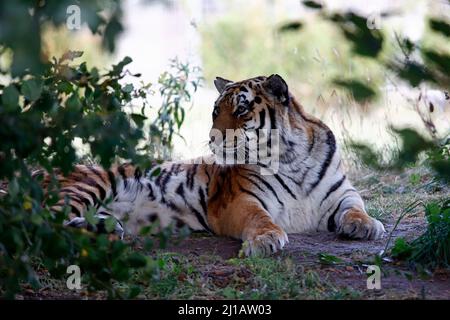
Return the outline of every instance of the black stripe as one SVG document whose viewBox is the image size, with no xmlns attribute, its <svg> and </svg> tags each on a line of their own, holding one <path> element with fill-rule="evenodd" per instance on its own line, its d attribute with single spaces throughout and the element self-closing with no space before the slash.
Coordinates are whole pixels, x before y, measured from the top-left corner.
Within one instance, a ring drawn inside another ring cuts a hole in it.
<svg viewBox="0 0 450 320">
<path fill-rule="evenodd" d="M 198 190 L 199 193 L 200 201 L 200 203 L 202 208 L 205 214 L 207 214 L 207 206 L 205 196 L 205 194 L 202 188 L 200 186 Z"/>
<path fill-rule="evenodd" d="M 194 164 L 189 170 L 187 176 L 187 186 L 188 186 L 190 190 L 192 190 L 194 186 L 194 177 L 197 172 L 198 166 L 198 164 Z"/>
<path fill-rule="evenodd" d="M 77 215 L 75 216 L 81 217 L 81 213 L 75 206 L 71 205 L 70 204 L 71 212 L 71 213 L 75 213 Z"/>
<path fill-rule="evenodd" d="M 151 214 L 150 212 L 147 216 L 147 220 L 151 223 L 155 222 L 158 218 L 158 214 L 153 212 Z"/>
<path fill-rule="evenodd" d="M 149 191 L 148 196 L 151 201 L 154 201 L 156 198 L 154 194 L 154 192 L 150 182 L 148 183 L 147 184 L 148 189 L 149 187 Z"/>
<path fill-rule="evenodd" d="M 259 114 L 260 120 L 260 124 L 258 128 L 259 129 L 260 129 L 264 128 L 265 124 L 265 114 L 266 114 L 264 109 L 262 109 Z"/>
<path fill-rule="evenodd" d="M 321 202 L 320 205 L 321 206 L 326 199 L 330 196 L 330 194 L 337 190 L 342 184 L 346 178 L 345 174 L 341 179 L 332 185 Z"/>
<path fill-rule="evenodd" d="M 271 129 L 276 129 L 277 125 L 276 127 L 275 109 L 270 107 L 268 107 L 269 114 L 271 126 Z"/>
<path fill-rule="evenodd" d="M 290 180 L 295 184 L 299 186 L 301 186 L 302 182 L 301 180 L 299 181 L 296 180 L 292 177 L 282 173 L 280 174 L 282 175 Z"/>
<path fill-rule="evenodd" d="M 83 206 L 84 205 L 89 206 L 87 205 L 91 205 L 90 204 L 87 199 L 84 199 L 80 197 L 74 193 L 67 193 L 67 195 L 71 201 L 75 202 Z"/>
<path fill-rule="evenodd" d="M 87 166 L 88 169 L 93 173 L 100 178 L 102 182 L 107 183 L 104 179 L 104 178 L 99 171 L 92 166 Z"/>
<path fill-rule="evenodd" d="M 207 185 L 209 184 L 211 179 L 210 174 L 207 169 L 209 167 L 205 166 L 204 165 L 204 170 L 206 177 L 207 175 L 208 180 Z"/>
<path fill-rule="evenodd" d="M 169 201 L 167 201 L 164 197 L 164 195 L 161 199 L 161 202 L 169 208 L 174 211 L 178 213 L 181 213 L 181 209 L 176 206 L 173 202 Z"/>
<path fill-rule="evenodd" d="M 134 175 L 135 179 L 140 180 L 140 179 L 142 176 L 142 170 L 141 172 L 140 168 L 136 167 L 138 168 L 135 168 L 135 172 Z"/>
<path fill-rule="evenodd" d="M 333 156 L 336 150 L 336 143 L 335 138 L 330 129 L 327 133 L 327 139 L 326 143 L 328 144 L 329 148 L 327 155 L 324 161 L 321 166 L 317 180 L 313 183 L 312 183 L 308 192 L 307 193 L 308 196 L 317 186 L 320 183 L 324 176 L 331 162 Z"/>
<path fill-rule="evenodd" d="M 269 182 L 265 181 L 262 177 L 254 173 L 250 173 L 249 175 L 256 178 L 264 184 L 273 194 L 276 198 L 280 205 L 284 206 L 284 204 L 279 198 L 276 192 Z"/>
<path fill-rule="evenodd" d="M 171 178 L 171 172 L 169 171 L 170 172 L 166 172 L 164 176 L 160 181 L 160 185 L 161 191 L 163 194 L 166 190 L 167 184 L 168 184 Z"/>
<path fill-rule="evenodd" d="M 333 212 L 328 219 L 328 230 L 331 231 L 335 231 L 336 229 L 336 224 L 334 218 L 337 213 L 338 212 L 343 201 L 350 197 L 350 195 L 341 199 L 341 200 L 336 208 Z M 330 212 L 328 211 L 332 208 L 330 207 L 326 212 Z M 351 207 L 347 208 L 350 209 Z M 346 209 L 345 209 L 343 210 L 348 210 Z"/>
<path fill-rule="evenodd" d="M 291 196 L 292 197 L 295 199 L 297 199 L 296 197 L 285 183 L 278 174 L 274 174 L 274 176 L 282 186 Z"/>
<path fill-rule="evenodd" d="M 90 206 L 96 203 L 96 197 L 91 200 L 93 200 L 92 203 L 85 197 L 81 195 L 76 193 L 76 191 L 67 188 L 69 188 L 70 187 L 66 187 L 59 190 L 62 192 L 64 192 L 69 195 L 69 196 L 72 200 L 75 197 L 78 201 L 79 202 L 80 201 L 86 205 L 86 207 Z M 74 187 L 78 190 L 83 192 L 87 192 L 88 191 L 81 190 L 76 186 L 72 186 Z M 93 196 L 91 195 L 90 195 L 91 197 Z"/>
<path fill-rule="evenodd" d="M 263 188 L 260 186 L 254 181 L 248 177 L 241 174 L 239 174 L 239 176 L 248 181 L 253 185 L 259 189 L 260 191 L 265 192 Z"/>
<path fill-rule="evenodd" d="M 302 176 L 300 180 L 300 186 L 303 186 L 303 184 L 308 173 L 311 168 L 312 167 L 307 167 Z"/>
<path fill-rule="evenodd" d="M 185 193 L 183 183 L 180 183 L 176 190 L 174 191 L 185 201 L 186 201 L 185 198 Z"/>
<path fill-rule="evenodd" d="M 114 198 L 117 196 L 116 181 L 115 177 L 112 171 L 110 170 L 107 171 L 108 176 L 112 191 Z"/>
<path fill-rule="evenodd" d="M 97 195 L 93 192 L 89 190 L 78 185 L 73 185 L 73 187 L 80 191 L 84 192 L 90 195 L 93 201 L 93 202 L 95 206 L 98 202 L 98 199 Z"/>
<path fill-rule="evenodd" d="M 312 140 L 309 145 L 308 152 L 308 153 L 312 153 L 311 152 L 314 146 L 316 138 L 315 139 L 315 134 L 313 130 L 312 136 Z"/>
<path fill-rule="evenodd" d="M 92 187 L 94 187 L 98 189 L 100 194 L 100 200 L 104 200 L 104 199 L 106 196 L 106 190 L 99 184 L 93 179 L 89 177 L 85 177 L 73 176 L 72 179 L 78 182 L 83 183 Z"/>
<path fill-rule="evenodd" d="M 122 165 L 118 167 L 118 171 L 122 178 L 123 179 L 124 187 L 127 188 L 128 183 L 124 167 L 123 165 Z"/>
<path fill-rule="evenodd" d="M 239 184 L 238 183 L 241 192 L 246 193 L 252 196 L 258 200 L 264 208 L 267 212 L 268 210 L 268 209 L 264 201 L 254 193 L 253 192 L 248 190 L 244 188 Z"/>
<path fill-rule="evenodd" d="M 205 221 L 204 217 L 201 214 L 201 213 L 190 205 L 188 204 L 189 209 L 194 213 L 198 221 L 203 227 L 204 229 L 212 234 L 214 234 L 214 233 L 209 227 Z"/>
<path fill-rule="evenodd" d="M 328 231 L 332 232 L 336 230 L 336 224 L 334 218 L 338 211 L 342 203 L 346 198 L 342 198 L 335 210 L 333 212 L 328 219 L 327 226 Z"/>
</svg>

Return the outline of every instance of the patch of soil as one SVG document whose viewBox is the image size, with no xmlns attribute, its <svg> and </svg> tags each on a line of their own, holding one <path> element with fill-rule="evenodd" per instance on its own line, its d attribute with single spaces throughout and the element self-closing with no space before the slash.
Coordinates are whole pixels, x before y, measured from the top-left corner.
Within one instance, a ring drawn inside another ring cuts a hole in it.
<svg viewBox="0 0 450 320">
<path fill-rule="evenodd" d="M 368 290 L 366 270 L 376 254 L 384 250 L 390 233 L 394 226 L 393 224 L 385 224 L 386 234 L 384 238 L 376 241 L 355 241 L 341 239 L 332 233 L 294 234 L 289 234 L 289 242 L 282 253 L 277 253 L 291 258 L 293 262 L 308 269 L 313 270 L 339 288 L 347 288 L 359 291 L 363 294 L 363 298 L 372 299 L 450 299 L 450 270 L 439 270 L 425 279 L 415 272 L 403 265 L 388 261 L 383 264 L 381 280 L 381 290 Z M 169 245 L 164 251 L 195 255 L 215 255 L 224 259 L 237 258 L 242 242 L 232 239 L 197 235 L 183 241 L 177 245 Z M 388 247 L 392 247 L 397 237 L 403 237 L 407 239 L 413 239 L 423 233 L 426 227 L 424 220 L 416 217 L 403 220 L 394 231 Z M 224 269 L 214 270 L 211 276 L 219 282 L 227 283 L 227 274 L 237 272 L 234 270 Z M 340 262 L 325 264 L 319 260 L 319 254 L 325 254 L 337 257 Z"/>
</svg>

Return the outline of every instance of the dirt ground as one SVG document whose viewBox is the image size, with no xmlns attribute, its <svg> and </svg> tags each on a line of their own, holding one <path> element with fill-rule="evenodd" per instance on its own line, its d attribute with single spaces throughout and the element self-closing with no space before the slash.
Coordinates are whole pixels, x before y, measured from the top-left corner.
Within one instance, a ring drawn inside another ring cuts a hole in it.
<svg viewBox="0 0 450 320">
<path fill-rule="evenodd" d="M 406 266 L 399 263 L 395 263 L 388 259 L 383 263 L 383 272 L 381 278 L 381 290 L 368 290 L 366 286 L 367 277 L 366 272 L 370 259 L 386 248 L 387 237 L 377 241 L 352 241 L 340 239 L 331 233 L 317 233 L 313 234 L 289 234 L 289 242 L 282 254 L 275 255 L 289 257 L 297 264 L 316 271 L 321 276 L 332 282 L 335 286 L 360 291 L 362 294 L 361 298 L 394 299 L 450 299 L 450 270 L 438 270 L 424 278 Z M 229 239 L 206 236 L 187 239 L 177 246 L 170 246 L 163 251 L 175 252 L 185 255 L 197 256 L 212 255 L 224 260 L 238 257 L 241 245 L 240 241 Z M 393 233 L 389 248 L 393 245 L 395 238 L 400 237 L 412 239 L 418 236 L 426 228 L 421 218 L 407 220 L 399 225 Z M 337 258 L 337 262 L 327 264 L 320 260 L 319 256 L 324 253 Z M 388 235 L 393 228 L 393 224 L 385 225 Z"/>
</svg>

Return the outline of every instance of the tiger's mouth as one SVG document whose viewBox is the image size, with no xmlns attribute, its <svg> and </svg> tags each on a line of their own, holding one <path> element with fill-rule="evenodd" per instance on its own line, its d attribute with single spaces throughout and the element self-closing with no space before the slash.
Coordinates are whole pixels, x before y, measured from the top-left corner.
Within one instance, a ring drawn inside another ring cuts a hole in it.
<svg viewBox="0 0 450 320">
<path fill-rule="evenodd" d="M 224 139 L 222 141 L 218 141 L 213 137 L 209 142 L 209 147 L 219 163 L 228 165 L 249 163 L 249 149 L 245 142 L 245 138 L 241 138 L 232 140 Z"/>
</svg>

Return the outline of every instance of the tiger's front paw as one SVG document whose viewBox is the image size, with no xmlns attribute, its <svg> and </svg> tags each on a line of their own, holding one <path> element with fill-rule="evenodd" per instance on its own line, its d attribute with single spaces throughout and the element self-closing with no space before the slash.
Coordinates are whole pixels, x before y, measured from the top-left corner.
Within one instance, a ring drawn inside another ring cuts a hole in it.
<svg viewBox="0 0 450 320">
<path fill-rule="evenodd" d="M 342 236 L 346 238 L 355 239 L 372 240 L 376 240 L 382 238 L 385 232 L 385 229 L 382 223 L 374 218 L 371 217 L 366 213 L 359 209 L 351 209 L 343 215 L 342 220 L 338 229 L 337 230 L 338 235 Z"/>
<path fill-rule="evenodd" d="M 261 234 L 251 237 L 244 242 L 242 248 L 243 253 L 248 257 L 251 256 L 257 256 L 261 257 L 268 256 L 282 249 L 288 241 L 287 234 L 283 230 L 279 229 L 280 230 L 271 230 Z"/>
</svg>

